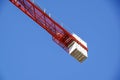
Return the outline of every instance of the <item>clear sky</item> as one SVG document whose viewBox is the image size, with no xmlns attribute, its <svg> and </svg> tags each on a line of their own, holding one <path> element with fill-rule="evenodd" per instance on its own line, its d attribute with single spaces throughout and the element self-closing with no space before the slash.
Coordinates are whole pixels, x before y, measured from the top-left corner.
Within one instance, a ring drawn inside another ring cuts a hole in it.
<svg viewBox="0 0 120 80">
<path fill-rule="evenodd" d="M 120 50 L 119 52 L 120 38 L 120 1 L 118 0 L 36 0 L 36 1 L 41 7 L 46 9 L 47 11 L 51 13 L 53 17 L 54 17 L 69 30 L 70 30 L 75 33 L 88 43 L 88 47 L 89 49 L 88 54 L 88 58 L 85 62 L 81 64 L 76 60 L 68 54 L 60 47 L 55 43 L 52 40 L 51 36 L 44 30 L 16 7 L 7 0 L 0 0 L 0 80 L 120 80 Z"/>
</svg>

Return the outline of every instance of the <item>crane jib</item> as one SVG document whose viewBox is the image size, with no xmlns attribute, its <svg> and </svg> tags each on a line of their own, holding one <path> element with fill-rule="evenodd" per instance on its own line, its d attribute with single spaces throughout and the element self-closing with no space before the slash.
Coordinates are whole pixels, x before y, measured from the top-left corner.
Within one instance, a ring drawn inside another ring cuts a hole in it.
<svg viewBox="0 0 120 80">
<path fill-rule="evenodd" d="M 78 40 L 70 33 L 66 30 L 60 25 L 55 21 L 46 13 L 38 6 L 34 3 L 29 0 L 10 0 L 11 2 L 21 10 L 27 15 L 31 18 L 38 24 L 43 28 L 50 34 L 52 35 L 54 41 L 64 49 L 68 52 L 68 48 L 69 50 L 68 46 L 74 41 L 80 45 L 81 47 L 87 51 L 88 51 L 88 48 L 84 45 Z"/>
</svg>

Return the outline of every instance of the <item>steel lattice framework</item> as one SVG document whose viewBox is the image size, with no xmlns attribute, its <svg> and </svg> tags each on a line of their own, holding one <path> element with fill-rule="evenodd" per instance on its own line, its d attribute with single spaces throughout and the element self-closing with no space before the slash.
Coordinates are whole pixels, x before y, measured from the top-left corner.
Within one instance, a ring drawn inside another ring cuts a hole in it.
<svg viewBox="0 0 120 80">
<path fill-rule="evenodd" d="M 60 25 L 49 16 L 48 15 L 48 14 L 44 12 L 41 8 L 31 1 L 29 0 L 10 0 L 12 3 L 26 14 L 38 24 L 43 28 L 50 34 L 52 35 L 54 41 L 64 49 L 68 52 L 68 46 L 71 42 L 75 41 L 76 42 L 81 46 L 87 51 L 88 51 L 88 48 L 82 44 L 82 43 L 72 36 L 73 35 L 66 30 Z"/>
</svg>

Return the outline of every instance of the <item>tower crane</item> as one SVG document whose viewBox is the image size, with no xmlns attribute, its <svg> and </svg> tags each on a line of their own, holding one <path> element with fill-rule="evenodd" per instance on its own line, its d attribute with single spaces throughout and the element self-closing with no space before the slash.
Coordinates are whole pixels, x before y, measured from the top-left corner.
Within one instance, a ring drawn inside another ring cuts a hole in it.
<svg viewBox="0 0 120 80">
<path fill-rule="evenodd" d="M 79 37 L 75 34 L 74 33 L 72 34 L 66 30 L 59 24 L 54 20 L 43 10 L 33 2 L 30 0 L 10 0 L 11 4 L 12 3 L 27 15 L 34 21 L 44 29 L 52 36 L 52 40 L 58 44 L 60 46 L 67 52 L 76 59 L 80 62 L 82 63 L 88 56 L 87 51 L 88 53 L 87 43 L 85 42 Z"/>
</svg>

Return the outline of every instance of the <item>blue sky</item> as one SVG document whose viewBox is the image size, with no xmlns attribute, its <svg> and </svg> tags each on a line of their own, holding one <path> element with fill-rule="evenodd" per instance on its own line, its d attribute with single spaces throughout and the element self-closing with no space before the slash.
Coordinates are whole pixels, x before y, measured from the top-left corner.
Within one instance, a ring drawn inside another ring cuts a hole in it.
<svg viewBox="0 0 120 80">
<path fill-rule="evenodd" d="M 64 25 L 64 27 L 72 32 L 76 33 L 78 35 L 88 43 L 88 47 L 89 49 L 88 54 L 88 58 L 85 62 L 81 64 L 69 55 L 60 47 L 53 42 L 51 36 L 44 30 L 32 20 L 12 4 L 7 0 L 1 0 L 0 7 L 0 63 L 0 80 L 119 80 L 120 78 L 120 58 L 119 49 L 120 41 L 119 43 L 120 37 L 120 5 L 119 7 L 120 1 L 118 0 L 58 0 L 36 0 L 36 1 L 41 7 L 46 9 L 46 10 L 52 14 L 52 17 L 56 18 L 60 23 Z"/>
</svg>

